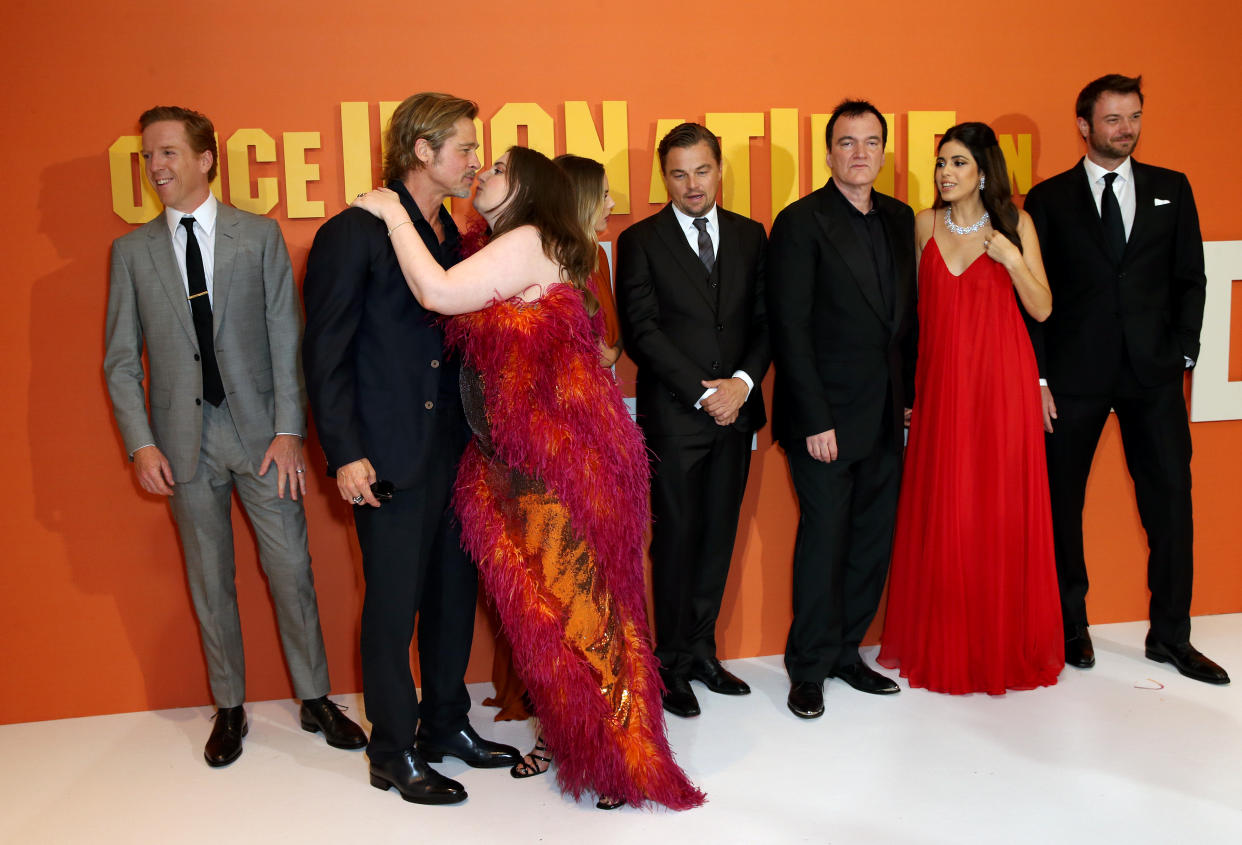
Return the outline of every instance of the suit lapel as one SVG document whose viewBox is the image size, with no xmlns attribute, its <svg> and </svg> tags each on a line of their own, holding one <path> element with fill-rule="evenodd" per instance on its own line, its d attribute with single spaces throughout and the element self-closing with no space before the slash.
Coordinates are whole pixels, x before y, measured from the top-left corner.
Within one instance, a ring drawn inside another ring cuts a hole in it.
<svg viewBox="0 0 1242 845">
<path fill-rule="evenodd" d="M 867 253 L 867 246 L 858 239 L 844 209 L 838 199 L 827 192 L 837 190 L 835 186 L 825 186 L 819 209 L 813 214 L 829 241 L 841 256 L 855 282 L 859 286 L 864 299 L 887 326 L 890 320 L 882 301 L 873 260 Z"/>
<path fill-rule="evenodd" d="M 692 285 L 715 311 L 716 303 L 710 294 L 706 269 L 696 253 L 691 250 L 687 239 L 680 227 L 670 205 L 666 205 L 664 209 L 657 213 L 656 230 L 687 279 L 691 281 Z M 723 235 L 722 235 L 721 242 L 723 247 Z"/>
<path fill-rule="evenodd" d="M 197 338 L 194 328 L 185 285 L 178 267 L 165 217 L 162 212 L 157 218 L 149 223 L 147 229 L 148 249 L 162 287 L 171 302 L 172 308 L 188 337 L 197 349 Z"/>
<path fill-rule="evenodd" d="M 1131 171 L 1134 182 L 1135 215 L 1130 234 L 1127 240 L 1126 257 L 1132 253 L 1131 245 L 1139 242 L 1145 235 L 1154 211 L 1155 190 L 1152 181 L 1150 172 L 1145 166 L 1131 159 Z"/>
<path fill-rule="evenodd" d="M 238 247 L 237 228 L 241 216 L 232 208 L 222 203 L 218 203 L 215 238 L 212 308 L 213 318 L 213 339 L 218 335 L 231 285 L 234 264 Z"/>
<path fill-rule="evenodd" d="M 718 276 L 719 287 L 717 302 L 724 296 L 736 296 L 745 291 L 744 266 L 740 244 L 740 236 L 737 229 L 737 222 L 722 209 L 718 207 L 719 234 L 720 238 L 717 253 L 716 269 Z"/>
<path fill-rule="evenodd" d="M 913 294 L 914 278 L 911 274 L 901 272 L 901 268 L 916 266 L 913 255 L 914 243 L 910 238 L 898 236 L 897 222 L 894 218 L 894 210 L 885 205 L 879 205 L 880 212 L 885 222 L 885 229 L 890 249 L 893 255 L 894 281 L 894 293 L 896 300 L 892 309 L 893 317 L 893 326 L 899 326 L 905 318 L 908 305 L 916 300 Z"/>
<path fill-rule="evenodd" d="M 1075 202 L 1082 211 L 1086 226 L 1090 233 L 1091 239 L 1108 263 L 1114 263 L 1111 251 L 1106 241 L 1099 208 L 1093 194 L 1089 176 L 1084 163 L 1084 159 L 1080 159 L 1076 168 L 1077 174 L 1075 180 Z"/>
</svg>

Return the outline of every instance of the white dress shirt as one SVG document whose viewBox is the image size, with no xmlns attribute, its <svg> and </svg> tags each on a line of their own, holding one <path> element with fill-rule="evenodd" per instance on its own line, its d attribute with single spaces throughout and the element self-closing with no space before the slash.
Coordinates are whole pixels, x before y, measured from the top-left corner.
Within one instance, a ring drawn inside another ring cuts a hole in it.
<svg viewBox="0 0 1242 845">
<path fill-rule="evenodd" d="M 186 266 L 187 231 L 181 223 L 183 217 L 190 216 L 194 218 L 193 228 L 199 245 L 205 278 L 209 304 L 214 305 L 214 286 L 213 281 L 215 230 L 217 215 L 217 199 L 209 192 L 207 199 L 192 212 L 185 212 L 170 208 L 165 208 L 165 217 L 170 233 L 177 266 L 186 289 L 187 301 L 190 294 Z"/>
<path fill-rule="evenodd" d="M 1113 183 L 1112 189 L 1118 201 L 1124 225 L 1125 234 L 1128 240 L 1134 223 L 1136 208 L 1136 199 L 1133 182 L 1131 157 L 1127 157 L 1114 171 L 1109 171 L 1095 163 L 1088 157 L 1084 157 L 1084 163 L 1097 212 L 1101 211 L 1101 202 L 1105 184 L 1104 177 L 1110 172 L 1115 172 L 1117 176 Z"/>
<path fill-rule="evenodd" d="M 714 260 L 718 255 L 719 249 L 719 231 L 717 207 L 715 203 L 701 218 L 692 217 L 683 213 L 675 204 L 670 204 L 676 219 L 686 238 L 689 246 L 696 256 L 699 252 L 698 241 L 699 230 L 693 223 L 698 219 L 707 219 L 706 231 L 711 240 Z M 741 379 L 747 386 L 746 400 L 754 386 L 753 381 L 749 375 L 740 369 L 733 373 L 732 377 Z M 716 392 L 716 388 L 707 388 L 693 407 L 700 409 L 703 401 Z"/>
</svg>

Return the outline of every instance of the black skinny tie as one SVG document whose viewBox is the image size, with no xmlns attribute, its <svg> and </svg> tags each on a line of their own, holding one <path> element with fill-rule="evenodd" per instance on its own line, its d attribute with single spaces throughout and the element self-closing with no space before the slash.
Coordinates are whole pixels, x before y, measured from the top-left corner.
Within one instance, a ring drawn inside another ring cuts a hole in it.
<svg viewBox="0 0 1242 845">
<path fill-rule="evenodd" d="M 715 259 L 713 251 L 711 238 L 707 231 L 707 225 L 708 221 L 704 218 L 697 218 L 692 222 L 698 231 L 698 236 L 697 240 L 698 248 L 698 254 L 700 259 L 710 274 L 714 266 Z"/>
<path fill-rule="evenodd" d="M 1120 262 L 1126 248 L 1126 237 L 1123 219 L 1118 200 L 1112 187 L 1118 175 L 1114 172 L 1104 175 L 1105 184 L 1101 200 L 1101 218 L 1106 240 L 1115 261 Z"/>
<path fill-rule="evenodd" d="M 193 230 L 194 218 L 186 215 L 180 222 L 187 232 L 186 258 L 186 269 L 193 320 L 200 350 L 204 399 L 214 406 L 219 406 L 224 398 L 224 390 L 214 350 L 212 313 L 207 292 L 205 275 L 200 248 Z"/>
</svg>

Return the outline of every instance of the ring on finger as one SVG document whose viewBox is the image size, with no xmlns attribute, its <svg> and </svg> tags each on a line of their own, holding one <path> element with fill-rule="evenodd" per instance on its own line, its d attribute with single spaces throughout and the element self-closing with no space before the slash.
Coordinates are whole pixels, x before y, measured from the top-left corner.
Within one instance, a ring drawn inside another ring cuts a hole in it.
<svg viewBox="0 0 1242 845">
<path fill-rule="evenodd" d="M 364 500 L 364 496 L 360 494 L 352 498 L 351 502 L 356 505 L 361 504 Z"/>
</svg>

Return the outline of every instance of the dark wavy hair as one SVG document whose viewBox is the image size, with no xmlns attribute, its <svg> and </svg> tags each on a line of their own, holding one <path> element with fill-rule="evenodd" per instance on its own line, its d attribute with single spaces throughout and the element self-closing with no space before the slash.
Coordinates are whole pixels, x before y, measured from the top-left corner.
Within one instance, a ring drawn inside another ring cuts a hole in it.
<svg viewBox="0 0 1242 845">
<path fill-rule="evenodd" d="M 140 130 L 144 131 L 153 123 L 164 121 L 176 121 L 182 123 L 190 149 L 197 155 L 209 150 L 212 154 L 212 162 L 207 177 L 209 182 L 215 180 L 218 170 L 218 149 L 213 124 L 206 116 L 194 110 L 178 106 L 156 106 L 143 112 L 139 119 Z"/>
<path fill-rule="evenodd" d="M 673 148 L 686 148 L 694 146 L 699 143 L 706 143 L 718 166 L 722 161 L 722 154 L 719 140 L 715 134 L 704 126 L 696 123 L 685 122 L 673 128 L 662 138 L 657 147 L 662 172 L 664 169 L 669 151 Z"/>
<path fill-rule="evenodd" d="M 1145 100 L 1142 91 L 1142 76 L 1130 77 L 1119 74 L 1107 74 L 1087 84 L 1078 95 L 1075 106 L 1076 117 L 1084 119 L 1092 126 L 1094 107 L 1099 97 L 1106 93 L 1127 94 L 1137 94 L 1141 106 Z"/>
<path fill-rule="evenodd" d="M 937 148 L 938 154 L 947 142 L 956 141 L 966 147 L 975 161 L 980 172 L 986 179 L 981 198 L 985 209 L 989 215 L 992 228 L 1006 237 L 1022 251 L 1022 245 L 1018 230 L 1019 211 L 1013 201 L 1010 181 L 1005 161 L 995 133 L 987 124 L 980 122 L 964 122 L 949 128 L 942 137 Z M 933 207 L 941 208 L 947 205 L 937 191 Z"/>
<path fill-rule="evenodd" d="M 532 225 L 539 231 L 545 256 L 563 268 L 567 278 L 582 294 L 589 313 L 594 313 L 599 302 L 587 287 L 588 279 L 597 267 L 597 243 L 584 230 L 579 220 L 574 192 L 564 171 L 543 154 L 525 147 L 513 146 L 508 149 L 508 163 L 505 171 L 508 190 L 493 228 L 493 238 L 525 225 Z"/>
</svg>

